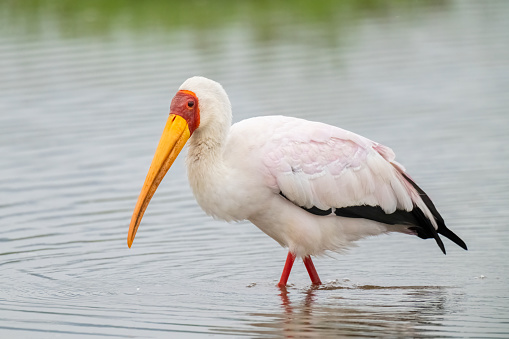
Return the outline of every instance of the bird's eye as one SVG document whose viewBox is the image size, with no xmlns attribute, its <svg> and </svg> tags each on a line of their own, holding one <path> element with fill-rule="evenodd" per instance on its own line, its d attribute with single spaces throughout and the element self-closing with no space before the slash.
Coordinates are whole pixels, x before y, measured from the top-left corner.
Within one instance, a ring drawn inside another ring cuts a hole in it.
<svg viewBox="0 0 509 339">
<path fill-rule="evenodd" d="M 190 109 L 191 108 L 194 106 L 194 101 L 188 101 L 187 105 Z"/>
</svg>

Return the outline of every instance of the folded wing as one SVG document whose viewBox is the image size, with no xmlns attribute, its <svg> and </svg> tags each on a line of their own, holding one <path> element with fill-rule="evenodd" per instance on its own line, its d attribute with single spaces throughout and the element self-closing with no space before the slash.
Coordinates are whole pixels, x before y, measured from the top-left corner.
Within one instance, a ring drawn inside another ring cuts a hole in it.
<svg viewBox="0 0 509 339">
<path fill-rule="evenodd" d="M 445 248 L 437 233 L 441 233 L 462 247 L 466 249 L 464 242 L 445 226 L 444 221 L 427 195 L 412 180 L 401 165 L 396 162 L 394 152 L 389 148 L 351 132 L 329 125 L 295 119 L 291 125 L 277 131 L 272 141 L 266 145 L 264 151 L 266 159 L 265 164 L 274 179 L 275 190 L 279 190 L 282 196 L 311 213 L 318 215 L 334 214 L 343 217 L 369 219 L 388 224 L 407 225 L 409 229 L 422 238 L 434 238 L 445 254 Z"/>
</svg>

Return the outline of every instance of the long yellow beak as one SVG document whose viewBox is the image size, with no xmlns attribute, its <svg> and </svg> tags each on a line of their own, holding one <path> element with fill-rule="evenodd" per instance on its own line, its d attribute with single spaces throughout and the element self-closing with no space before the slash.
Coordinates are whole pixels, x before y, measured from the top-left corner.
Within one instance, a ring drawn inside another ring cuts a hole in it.
<svg viewBox="0 0 509 339">
<path fill-rule="evenodd" d="M 133 213 L 128 233 L 127 242 L 129 248 L 131 247 L 141 220 L 148 205 L 157 188 L 165 175 L 182 149 L 187 141 L 190 137 L 190 132 L 187 121 L 179 115 L 170 114 L 158 145 L 150 167 Z"/>
</svg>

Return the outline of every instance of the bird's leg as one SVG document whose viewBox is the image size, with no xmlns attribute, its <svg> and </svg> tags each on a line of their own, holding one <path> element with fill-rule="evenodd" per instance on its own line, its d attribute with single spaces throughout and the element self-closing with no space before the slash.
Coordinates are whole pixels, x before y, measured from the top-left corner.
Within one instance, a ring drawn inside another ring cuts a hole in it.
<svg viewBox="0 0 509 339">
<path fill-rule="evenodd" d="M 296 257 L 289 250 L 287 257 L 283 271 L 280 280 L 278 284 L 279 287 L 285 287 L 287 283 L 292 267 Z"/>
<path fill-rule="evenodd" d="M 303 259 L 306 268 L 311 279 L 313 285 L 320 285 L 321 283 L 320 279 L 310 256 L 308 256 Z"/>
</svg>

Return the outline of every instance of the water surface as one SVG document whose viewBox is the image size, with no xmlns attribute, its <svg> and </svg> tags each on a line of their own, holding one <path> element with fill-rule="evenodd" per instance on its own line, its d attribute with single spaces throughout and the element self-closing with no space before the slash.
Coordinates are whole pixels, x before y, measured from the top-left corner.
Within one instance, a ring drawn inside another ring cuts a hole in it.
<svg viewBox="0 0 509 339">
<path fill-rule="evenodd" d="M 9 1 L 0 4 L 0 281 L 0 333 L 2 337 L 144 337 L 332 337 L 509 337 L 508 247 L 509 155 L 509 5 L 505 2 L 443 1 L 407 2 L 393 1 L 297 2 L 292 6 L 267 2 L 217 2 L 215 6 L 193 1 L 188 7 L 164 1 L 141 5 L 137 2 Z M 208 217 L 197 205 L 187 183 L 183 156 L 179 157 L 152 200 L 131 250 L 127 248 L 126 237 L 131 214 L 162 130 L 172 95 L 187 77 L 200 74 L 221 82 L 232 99 L 235 121 L 258 115 L 282 114 L 335 124 L 392 147 L 411 175 L 430 194 L 448 224 L 469 246 L 468 253 L 446 240 L 447 256 L 442 255 L 435 243 L 403 235 L 392 235 L 363 240 L 346 255 L 335 254 L 314 260 L 325 286 L 312 288 L 302 263 L 296 263 L 286 292 L 275 287 L 287 252 L 247 221 L 231 225 Z"/>
</svg>

